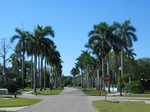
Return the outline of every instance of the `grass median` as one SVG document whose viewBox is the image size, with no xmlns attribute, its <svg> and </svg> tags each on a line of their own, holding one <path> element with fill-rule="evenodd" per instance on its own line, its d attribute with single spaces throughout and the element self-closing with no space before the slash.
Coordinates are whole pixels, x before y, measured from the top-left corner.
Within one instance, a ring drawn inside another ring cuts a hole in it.
<svg viewBox="0 0 150 112">
<path fill-rule="evenodd" d="M 27 98 L 19 98 L 21 97 L 14 98 L 14 96 L 12 95 L 3 95 L 1 96 L 0 97 L 0 107 L 13 107 L 28 106 L 34 104 L 41 101 L 42 100 L 37 99 Z M 54 89 L 51 91 L 48 89 L 40 91 L 41 90 L 37 89 L 37 95 L 56 95 L 63 91 L 63 89 L 59 88 L 58 89 Z M 18 93 L 17 97 L 19 95 L 20 97 L 20 93 L 25 92 L 33 91 L 33 89 L 29 88 L 25 88 L 22 90 L 20 90 L 16 93 Z M 29 93 L 32 94 L 36 94 L 33 92 Z"/>
<path fill-rule="evenodd" d="M 27 106 L 40 102 L 42 100 L 37 99 L 25 98 L 0 98 L 0 107 L 14 107 Z"/>
<path fill-rule="evenodd" d="M 34 90 L 30 88 L 25 88 L 20 90 L 19 89 L 18 93 L 28 92 L 31 91 L 30 95 L 31 94 L 42 95 L 56 95 L 62 92 L 64 90 L 61 88 L 52 89 L 52 92 L 51 90 L 47 88 L 45 91 L 44 88 L 41 92 L 40 89 L 35 90 L 38 91 L 36 93 L 32 91 Z"/>
<path fill-rule="evenodd" d="M 95 100 L 94 105 L 99 111 L 100 112 L 149 112 L 150 110 L 150 104 L 146 104 L 143 102 L 128 102 L 114 103 L 111 101 L 96 101 Z"/>
<path fill-rule="evenodd" d="M 145 104 L 144 101 L 142 103 L 142 99 L 147 100 L 149 101 L 150 99 L 150 92 L 146 92 L 143 94 L 131 94 L 133 93 L 123 95 L 122 98 L 125 97 L 123 98 L 135 99 L 133 100 L 137 99 L 140 101 L 136 102 L 131 101 L 133 102 L 127 101 L 129 102 L 123 102 L 115 103 L 111 101 L 105 100 L 107 101 L 102 100 L 98 101 L 94 101 L 94 105 L 97 109 L 100 112 L 149 112 L 150 110 L 150 104 Z M 104 91 L 97 90 L 93 89 L 85 88 L 87 89 L 82 89 L 80 88 L 84 93 L 90 96 L 104 96 L 106 92 Z M 118 96 L 116 95 L 112 97 L 120 97 L 118 94 Z M 110 94 L 112 93 L 108 93 L 106 94 Z M 141 98 L 141 102 L 140 100 Z"/>
</svg>

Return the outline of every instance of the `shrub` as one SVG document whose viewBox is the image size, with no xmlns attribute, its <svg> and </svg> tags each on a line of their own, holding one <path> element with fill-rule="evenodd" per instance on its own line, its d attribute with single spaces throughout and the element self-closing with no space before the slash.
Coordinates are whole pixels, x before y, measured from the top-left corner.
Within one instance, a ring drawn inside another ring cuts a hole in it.
<svg viewBox="0 0 150 112">
<path fill-rule="evenodd" d="M 18 89 L 18 85 L 14 82 L 8 82 L 6 85 L 6 86 L 8 90 L 8 91 L 13 93 L 17 91 Z"/>
<path fill-rule="evenodd" d="M 129 83 L 127 87 L 127 91 L 130 93 L 144 93 L 144 89 L 141 83 L 142 82 L 137 81 L 133 81 Z"/>
</svg>

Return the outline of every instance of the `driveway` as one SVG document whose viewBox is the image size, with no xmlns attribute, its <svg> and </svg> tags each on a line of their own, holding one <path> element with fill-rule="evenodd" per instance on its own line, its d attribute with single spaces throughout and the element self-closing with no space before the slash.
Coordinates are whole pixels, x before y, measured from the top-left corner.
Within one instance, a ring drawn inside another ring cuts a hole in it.
<svg viewBox="0 0 150 112">
<path fill-rule="evenodd" d="M 51 96 L 45 97 L 43 97 L 43 101 L 40 102 L 31 106 L 25 108 L 19 111 L 20 112 L 98 112 L 93 106 L 93 105 L 90 99 L 81 91 L 80 90 L 68 87 L 65 87 L 63 92 L 58 95 Z M 40 98 L 42 98 L 41 95 Z"/>
</svg>

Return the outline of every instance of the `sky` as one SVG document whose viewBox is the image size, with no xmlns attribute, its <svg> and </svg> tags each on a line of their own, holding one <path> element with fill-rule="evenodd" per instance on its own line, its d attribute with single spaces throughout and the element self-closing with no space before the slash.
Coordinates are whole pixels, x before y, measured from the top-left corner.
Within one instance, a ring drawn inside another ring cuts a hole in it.
<svg viewBox="0 0 150 112">
<path fill-rule="evenodd" d="M 16 34 L 15 29 L 18 28 L 28 31 L 33 32 L 34 28 L 38 25 L 44 26 L 48 25 L 52 26 L 55 34 L 55 38 L 49 37 L 56 43 L 57 49 L 61 54 L 61 58 L 64 63 L 62 63 L 63 69 L 63 74 L 66 76 L 70 75 L 71 69 L 75 66 L 76 60 L 80 55 L 82 50 L 86 50 L 85 45 L 88 41 L 89 37 L 88 38 L 88 33 L 92 30 L 94 25 L 103 22 L 107 22 L 110 26 L 116 21 L 122 24 L 126 20 L 130 20 L 132 25 L 138 30 L 134 33 L 138 36 L 138 41 L 133 44 L 134 51 L 137 55 L 135 59 L 146 57 L 150 57 L 150 38 L 149 40 L 150 32 L 150 0 L 0 0 L 0 39 L 5 38 L 8 40 L 14 35 Z M 14 48 L 15 44 L 10 44 L 11 47 Z M 1 64 L 3 59 L 0 59 Z"/>
</svg>

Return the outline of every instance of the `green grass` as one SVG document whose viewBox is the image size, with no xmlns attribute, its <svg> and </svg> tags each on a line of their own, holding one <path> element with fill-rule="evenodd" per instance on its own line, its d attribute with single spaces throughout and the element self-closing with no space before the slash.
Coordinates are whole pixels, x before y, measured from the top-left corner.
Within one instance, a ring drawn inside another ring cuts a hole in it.
<svg viewBox="0 0 150 112">
<path fill-rule="evenodd" d="M 60 88 L 54 89 L 53 89 L 51 93 L 50 89 L 47 88 L 45 91 L 43 88 L 41 92 L 40 89 L 36 89 L 37 91 L 37 96 L 38 95 L 56 95 L 62 92 L 64 90 Z M 18 92 L 18 94 L 22 92 L 34 91 L 32 90 L 34 89 L 28 88 L 23 88 L 25 89 L 18 90 L 17 94 Z M 36 94 L 36 93 L 32 92 L 31 94 Z"/>
<path fill-rule="evenodd" d="M 94 89 L 88 88 L 85 89 L 81 88 L 76 88 L 82 90 L 84 93 L 90 96 L 100 96 L 98 95 L 104 96 L 106 92 L 107 91 L 102 91 Z M 131 94 L 133 93 L 128 94 L 124 94 L 123 97 L 145 97 L 150 98 L 150 91 L 146 91 L 145 93 L 141 94 Z M 106 94 L 110 94 L 112 93 L 108 93 Z M 117 97 L 120 95 L 116 96 Z"/>
<path fill-rule="evenodd" d="M 114 103 L 110 101 L 96 101 L 95 100 L 94 105 L 99 111 L 100 112 L 149 112 L 150 110 L 150 104 L 146 104 L 143 102 L 128 102 L 118 103 Z"/>
<path fill-rule="evenodd" d="M 85 88 L 87 89 L 77 88 L 81 90 L 86 94 L 90 96 L 104 96 L 106 92 L 105 91 L 95 90 L 97 89 Z"/>
<path fill-rule="evenodd" d="M 40 95 L 56 95 L 62 92 L 64 90 L 59 88 L 57 89 L 53 89 L 51 92 L 50 89 L 42 90 L 43 91 L 37 90 L 37 94 Z"/>
<path fill-rule="evenodd" d="M 16 92 L 24 92 L 33 91 L 33 89 L 31 88 L 23 88 L 25 89 L 21 89 Z"/>
<path fill-rule="evenodd" d="M 13 107 L 24 106 L 28 106 L 38 102 L 42 100 L 37 99 L 25 98 L 10 98 L 6 99 L 0 98 L 0 107 Z"/>
<path fill-rule="evenodd" d="M 122 96 L 127 97 L 147 97 L 148 98 L 149 97 L 150 99 L 150 93 L 144 93 L 142 94 L 126 94 Z"/>
</svg>

